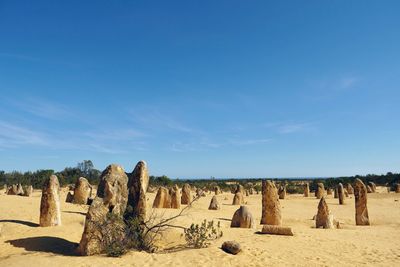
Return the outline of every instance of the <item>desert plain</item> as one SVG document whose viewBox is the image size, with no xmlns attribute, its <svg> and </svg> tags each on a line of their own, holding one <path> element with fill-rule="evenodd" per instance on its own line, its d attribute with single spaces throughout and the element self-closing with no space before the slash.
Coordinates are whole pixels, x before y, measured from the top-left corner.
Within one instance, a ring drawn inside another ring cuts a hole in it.
<svg viewBox="0 0 400 267">
<path fill-rule="evenodd" d="M 196 249 L 181 248 L 185 241 L 182 230 L 177 228 L 170 229 L 164 235 L 160 243 L 160 250 L 156 253 L 131 251 L 119 258 L 108 257 L 104 255 L 80 256 L 76 253 L 76 248 L 81 238 L 88 206 L 65 203 L 67 191 L 63 190 L 61 194 L 61 207 L 62 225 L 53 227 L 39 227 L 39 219 L 41 191 L 36 189 L 30 197 L 0 194 L 0 266 L 133 266 L 347 266 L 400 266 L 400 195 L 393 192 L 388 193 L 384 187 L 378 187 L 377 192 L 368 194 L 368 209 L 371 226 L 355 226 L 355 209 L 354 194 L 347 197 L 344 205 L 339 205 L 338 200 L 329 195 L 325 198 L 332 213 L 340 223 L 341 229 L 316 229 L 314 219 L 319 201 L 311 193 L 309 198 L 299 194 L 290 194 L 280 202 L 282 210 L 282 221 L 284 226 L 291 226 L 295 236 L 262 235 L 257 233 L 263 227 L 259 224 L 261 217 L 261 194 L 254 194 L 245 197 L 246 205 L 254 217 L 257 227 L 253 229 L 230 228 L 232 216 L 239 207 L 232 205 L 233 194 L 227 192 L 216 196 L 221 206 L 221 210 L 207 210 L 214 193 L 208 193 L 193 204 L 186 214 L 173 222 L 175 225 L 187 227 L 192 223 L 200 223 L 205 219 L 220 222 L 224 236 L 214 241 L 208 248 Z M 228 254 L 221 250 L 221 244 L 229 239 L 239 242 L 243 251 L 236 255 Z M 177 214 L 180 210 L 172 209 L 156 209 L 155 212 L 163 216 L 171 216 Z M 152 204 L 156 193 L 147 193 L 147 202 L 148 210 L 152 210 Z"/>
</svg>

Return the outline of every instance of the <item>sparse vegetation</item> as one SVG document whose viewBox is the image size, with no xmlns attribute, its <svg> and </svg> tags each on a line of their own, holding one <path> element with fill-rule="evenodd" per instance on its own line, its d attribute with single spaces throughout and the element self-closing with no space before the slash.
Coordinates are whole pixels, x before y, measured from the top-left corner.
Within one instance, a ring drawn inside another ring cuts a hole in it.
<svg viewBox="0 0 400 267">
<path fill-rule="evenodd" d="M 184 231 L 185 235 L 185 239 L 189 247 L 198 248 L 203 248 L 209 246 L 211 241 L 222 237 L 223 233 L 220 226 L 220 222 L 219 221 L 215 227 L 214 221 L 209 221 L 205 220 L 200 224 L 191 224 L 191 226 Z"/>
<path fill-rule="evenodd" d="M 108 213 L 105 220 L 101 222 L 96 222 L 101 225 L 96 228 L 101 230 L 101 234 L 99 237 L 98 242 L 102 243 L 105 250 L 107 256 L 114 257 L 119 257 L 126 253 L 130 245 L 125 237 L 126 228 L 123 220 L 118 214 Z"/>
<path fill-rule="evenodd" d="M 62 187 L 69 184 L 74 184 L 79 177 L 86 177 L 91 184 L 98 184 L 101 172 L 94 168 L 94 164 L 89 160 L 84 160 L 75 167 L 67 167 L 63 170 L 59 172 L 50 169 L 46 170 L 38 170 L 33 172 L 29 171 L 24 173 L 16 171 L 8 172 L 0 171 L 0 186 L 14 184 L 31 185 L 35 188 L 42 188 L 44 181 L 52 174 L 56 174 Z M 277 182 L 287 183 L 287 193 L 302 193 L 303 188 L 300 186 L 302 181 L 306 181 L 310 182 L 310 191 L 316 190 L 317 183 L 322 182 L 326 188 L 332 188 L 339 183 L 345 184 L 353 182 L 355 178 L 359 178 L 365 183 L 371 181 L 378 185 L 388 186 L 393 189 L 395 183 L 400 183 L 400 173 L 394 173 L 390 172 L 380 175 L 370 174 L 363 176 L 358 175 L 346 177 L 326 178 L 319 178 L 271 179 Z M 162 186 L 172 186 L 174 183 L 181 187 L 186 183 L 199 188 L 206 188 L 209 190 L 214 190 L 215 186 L 219 186 L 222 191 L 226 192 L 230 192 L 232 187 L 235 187 L 236 184 L 242 184 L 247 190 L 252 183 L 254 188 L 261 192 L 261 180 L 270 178 L 248 178 L 226 179 L 220 180 L 213 177 L 206 179 L 172 179 L 164 175 L 161 176 L 150 176 L 150 185 L 155 187 Z"/>
<path fill-rule="evenodd" d="M 1 186 L 5 184 L 9 185 L 21 183 L 23 185 L 31 185 L 35 188 L 42 188 L 44 182 L 50 175 L 55 174 L 58 178 L 61 186 L 75 183 L 79 177 L 84 177 L 88 179 L 89 183 L 94 184 L 98 184 L 99 179 L 101 172 L 93 167 L 93 163 L 89 160 L 85 160 L 82 162 L 78 163 L 76 167 L 67 167 L 63 170 L 59 172 L 50 169 L 44 170 L 39 170 L 32 172 L 30 171 L 22 173 L 22 172 L 15 171 L 7 173 L 3 171 L 0 171 L 0 184 Z"/>
<path fill-rule="evenodd" d="M 183 227 L 172 224 L 174 220 L 186 214 L 187 211 L 191 208 L 191 204 L 200 198 L 195 198 L 192 202 L 180 211 L 179 213 L 172 217 L 164 218 L 163 214 L 157 214 L 154 209 L 147 220 L 143 220 L 137 217 L 124 217 L 111 213 L 107 214 L 106 220 L 101 223 L 97 228 L 101 230 L 101 237 L 99 240 L 103 245 L 107 256 L 112 257 L 119 257 L 126 253 L 131 249 L 135 249 L 141 251 L 146 251 L 152 253 L 158 250 L 156 243 L 157 240 L 162 237 L 162 234 L 169 229 L 174 228 L 184 229 L 185 234 L 187 229 Z M 195 244 L 200 244 L 212 239 L 221 233 L 219 222 L 216 228 L 212 222 L 204 226 L 201 226 L 197 233 L 202 233 Z M 205 238 L 203 237 L 204 229 L 206 234 Z M 189 246 L 193 246 L 191 242 Z"/>
<path fill-rule="evenodd" d="M 289 182 L 286 187 L 286 192 L 290 194 L 303 194 L 304 190 L 304 187 L 302 186 L 297 185 Z"/>
<path fill-rule="evenodd" d="M 149 179 L 150 184 L 154 186 L 169 186 L 173 185 L 173 181 L 169 178 L 167 176 L 163 175 L 164 176 L 150 176 Z"/>
</svg>

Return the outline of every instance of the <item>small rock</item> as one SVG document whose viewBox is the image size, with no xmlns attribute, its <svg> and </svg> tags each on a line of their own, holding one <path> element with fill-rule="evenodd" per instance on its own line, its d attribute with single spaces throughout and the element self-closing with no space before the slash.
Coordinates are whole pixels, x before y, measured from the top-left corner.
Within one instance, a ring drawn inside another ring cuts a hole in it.
<svg viewBox="0 0 400 267">
<path fill-rule="evenodd" d="M 222 244 L 222 250 L 226 252 L 234 255 L 238 254 L 241 250 L 241 247 L 239 243 L 235 241 L 227 241 Z"/>
</svg>

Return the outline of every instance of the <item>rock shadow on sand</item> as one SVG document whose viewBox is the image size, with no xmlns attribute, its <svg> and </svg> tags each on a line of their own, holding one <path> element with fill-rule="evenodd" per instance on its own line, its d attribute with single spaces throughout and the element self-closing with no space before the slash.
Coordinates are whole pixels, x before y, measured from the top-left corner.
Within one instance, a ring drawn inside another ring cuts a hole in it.
<svg viewBox="0 0 400 267">
<path fill-rule="evenodd" d="M 232 219 L 226 218 L 215 218 L 218 220 L 231 221 L 232 221 Z"/>
<path fill-rule="evenodd" d="M 87 212 L 83 212 L 73 211 L 62 211 L 65 213 L 77 214 L 81 215 L 86 216 Z"/>
<path fill-rule="evenodd" d="M 0 223 L 14 223 L 23 225 L 31 227 L 38 227 L 39 225 L 39 224 L 27 221 L 17 220 L 0 220 Z"/>
<path fill-rule="evenodd" d="M 78 244 L 59 237 L 43 236 L 38 237 L 33 237 L 11 240 L 5 241 L 18 248 L 23 248 L 27 251 L 40 252 L 45 252 L 62 255 L 67 256 L 78 256 L 78 253 L 76 251 Z"/>
</svg>

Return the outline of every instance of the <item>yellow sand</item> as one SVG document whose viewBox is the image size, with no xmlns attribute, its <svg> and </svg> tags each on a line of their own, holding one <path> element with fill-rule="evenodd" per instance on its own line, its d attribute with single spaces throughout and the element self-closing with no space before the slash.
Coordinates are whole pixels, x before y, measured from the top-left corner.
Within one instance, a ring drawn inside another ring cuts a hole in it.
<svg viewBox="0 0 400 267">
<path fill-rule="evenodd" d="M 292 227 L 295 236 L 281 236 L 261 235 L 254 233 L 262 228 L 259 224 L 261 213 L 261 195 L 253 195 L 244 198 L 257 224 L 257 229 L 244 229 L 230 228 L 230 220 L 238 206 L 231 206 L 233 194 L 223 194 L 217 196 L 221 206 L 220 211 L 209 211 L 208 206 L 213 194 L 208 194 L 195 203 L 187 216 L 179 218 L 174 224 L 188 226 L 193 222 L 199 223 L 204 219 L 220 221 L 225 235 L 205 249 L 189 249 L 177 251 L 151 254 L 143 252 L 132 251 L 120 258 L 111 258 L 104 256 L 81 257 L 73 255 L 74 248 L 81 238 L 87 207 L 64 202 L 66 193 L 62 192 L 62 226 L 42 228 L 37 226 L 39 220 L 40 192 L 36 190 L 32 197 L 10 196 L 0 193 L 0 266 L 69 266 L 73 267 L 84 266 L 197 266 L 357 266 L 365 265 L 372 266 L 400 266 L 400 194 L 385 193 L 383 188 L 380 193 L 368 194 L 368 204 L 371 226 L 355 226 L 354 211 L 354 195 L 346 199 L 345 205 L 338 205 L 338 200 L 328 195 L 327 202 L 333 214 L 341 223 L 343 229 L 327 230 L 314 228 L 315 223 L 312 219 L 317 210 L 318 200 L 313 197 L 305 198 L 300 195 L 289 195 L 286 200 L 281 200 L 284 225 Z M 220 247 L 225 240 L 237 240 L 244 250 L 235 256 L 223 252 Z M 174 229 L 166 234 L 163 241 L 170 247 L 185 242 L 180 230 Z M 160 210 L 167 216 L 177 214 L 178 210 Z M 150 207 L 155 196 L 154 194 L 148 194 Z"/>
</svg>

